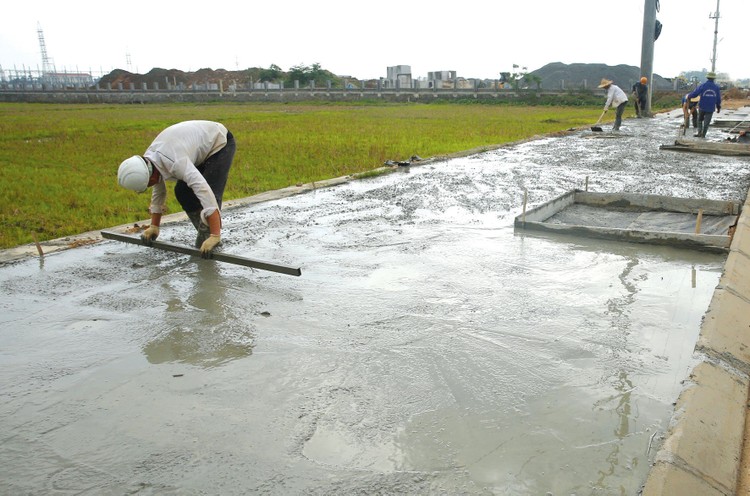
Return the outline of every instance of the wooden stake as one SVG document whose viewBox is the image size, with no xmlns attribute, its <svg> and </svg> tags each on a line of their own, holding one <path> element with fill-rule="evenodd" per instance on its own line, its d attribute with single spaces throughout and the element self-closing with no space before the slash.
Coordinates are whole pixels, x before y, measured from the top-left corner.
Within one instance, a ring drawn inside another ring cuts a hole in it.
<svg viewBox="0 0 750 496">
<path fill-rule="evenodd" d="M 524 224 L 525 226 L 525 218 L 527 203 L 527 198 L 528 194 L 526 189 L 524 189 L 523 209 L 522 216 L 522 221 Z"/>
<path fill-rule="evenodd" d="M 36 234 L 32 231 L 32 237 L 36 246 L 38 253 L 40 257 L 43 257 L 44 255 L 42 248 L 39 242 L 38 241 Z"/>
<path fill-rule="evenodd" d="M 589 178 L 590 177 L 586 176 L 585 181 L 585 186 L 584 191 L 588 192 L 588 186 Z"/>
<path fill-rule="evenodd" d="M 697 218 L 695 233 L 696 234 L 700 234 L 701 224 L 702 223 L 703 209 L 699 209 L 698 213 Z"/>
</svg>

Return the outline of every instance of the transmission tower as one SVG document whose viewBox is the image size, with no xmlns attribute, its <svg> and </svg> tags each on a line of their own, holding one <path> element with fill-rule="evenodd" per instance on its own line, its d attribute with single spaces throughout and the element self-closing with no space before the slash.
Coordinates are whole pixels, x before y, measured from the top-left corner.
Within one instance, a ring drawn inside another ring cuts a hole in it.
<svg viewBox="0 0 750 496">
<path fill-rule="evenodd" d="M 720 16 L 719 9 L 720 0 L 717 0 L 717 5 L 715 14 L 710 14 L 709 18 L 715 20 L 715 25 L 713 47 L 713 53 L 711 61 L 712 63 L 711 71 L 715 73 L 716 67 L 716 56 L 718 33 L 718 24 Z"/>
<path fill-rule="evenodd" d="M 48 56 L 43 32 L 40 24 L 38 22 L 38 36 L 40 47 L 41 54 L 42 58 L 42 70 L 44 74 L 51 72 L 55 72 L 54 63 Z"/>
</svg>

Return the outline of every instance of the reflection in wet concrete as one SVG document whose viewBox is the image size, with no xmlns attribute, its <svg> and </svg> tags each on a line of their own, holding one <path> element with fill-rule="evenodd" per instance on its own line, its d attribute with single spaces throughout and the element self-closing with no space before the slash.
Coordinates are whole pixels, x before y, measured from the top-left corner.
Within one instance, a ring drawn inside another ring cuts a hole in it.
<svg viewBox="0 0 750 496">
<path fill-rule="evenodd" d="M 200 260 L 194 264 L 195 270 L 184 274 L 186 278 L 179 281 L 181 287 L 179 292 L 174 292 L 170 300 L 166 300 L 167 312 L 165 320 L 171 326 L 145 345 L 143 349 L 145 355 L 150 363 L 181 362 L 204 366 L 218 366 L 228 361 L 250 355 L 252 351 L 253 339 L 250 329 L 243 325 L 243 320 L 230 305 L 227 296 L 227 292 L 219 273 L 221 266 L 215 263 Z"/>
<path fill-rule="evenodd" d="M 303 277 L 293 278 L 110 242 L 60 253 L 0 268 L 0 493 L 6 494 L 555 494 L 637 494 L 670 417 L 673 404 L 693 363 L 692 353 L 701 318 L 721 274 L 724 257 L 663 247 L 514 232 L 512 225 L 527 190 L 531 205 L 546 201 L 588 180 L 591 189 L 727 199 L 740 199 L 748 189 L 749 165 L 734 158 L 660 153 L 658 145 L 673 136 L 677 123 L 649 119 L 628 122 L 628 139 L 591 140 L 581 136 L 547 138 L 461 159 L 409 168 L 408 174 L 393 174 L 226 212 L 226 251 L 303 267 Z M 169 241 L 190 243 L 192 226 L 165 227 L 162 235 Z"/>
</svg>

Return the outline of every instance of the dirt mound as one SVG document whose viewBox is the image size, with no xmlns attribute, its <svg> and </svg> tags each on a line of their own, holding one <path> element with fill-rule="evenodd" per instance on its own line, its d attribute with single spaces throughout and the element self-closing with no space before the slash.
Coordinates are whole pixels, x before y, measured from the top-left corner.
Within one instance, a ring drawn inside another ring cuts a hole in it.
<svg viewBox="0 0 750 496">
<path fill-rule="evenodd" d="M 139 74 L 120 69 L 117 69 L 106 75 L 100 80 L 100 84 L 110 84 L 114 86 L 121 84 L 126 87 L 132 83 L 135 87 L 140 87 L 145 83 L 150 89 L 157 85 L 162 88 L 171 87 L 182 85 L 188 87 L 193 85 L 217 84 L 222 80 L 225 85 L 230 82 L 245 83 L 258 78 L 253 70 L 229 71 L 222 69 L 213 70 L 207 67 L 194 72 L 186 72 L 176 69 L 153 68 L 147 74 Z"/>
</svg>

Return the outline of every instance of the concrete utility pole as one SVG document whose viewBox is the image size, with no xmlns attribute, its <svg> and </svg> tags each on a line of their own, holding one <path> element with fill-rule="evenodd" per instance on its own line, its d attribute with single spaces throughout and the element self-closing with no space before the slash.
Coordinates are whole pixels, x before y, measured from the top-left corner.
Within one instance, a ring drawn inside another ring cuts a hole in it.
<svg viewBox="0 0 750 496">
<path fill-rule="evenodd" d="M 645 0 L 642 39 L 641 68 L 641 75 L 648 77 L 648 93 L 646 107 L 642 112 L 647 116 L 651 116 L 651 108 L 653 84 L 653 65 L 656 18 L 656 8 L 657 0 Z"/>
<path fill-rule="evenodd" d="M 713 53 L 711 61 L 712 62 L 711 69 L 712 72 L 715 72 L 716 68 L 716 54 L 717 48 L 718 28 L 718 24 L 720 16 L 719 9 L 720 0 L 717 0 L 717 5 L 715 13 L 709 16 L 710 19 L 715 19 L 715 26 L 713 48 Z"/>
</svg>

